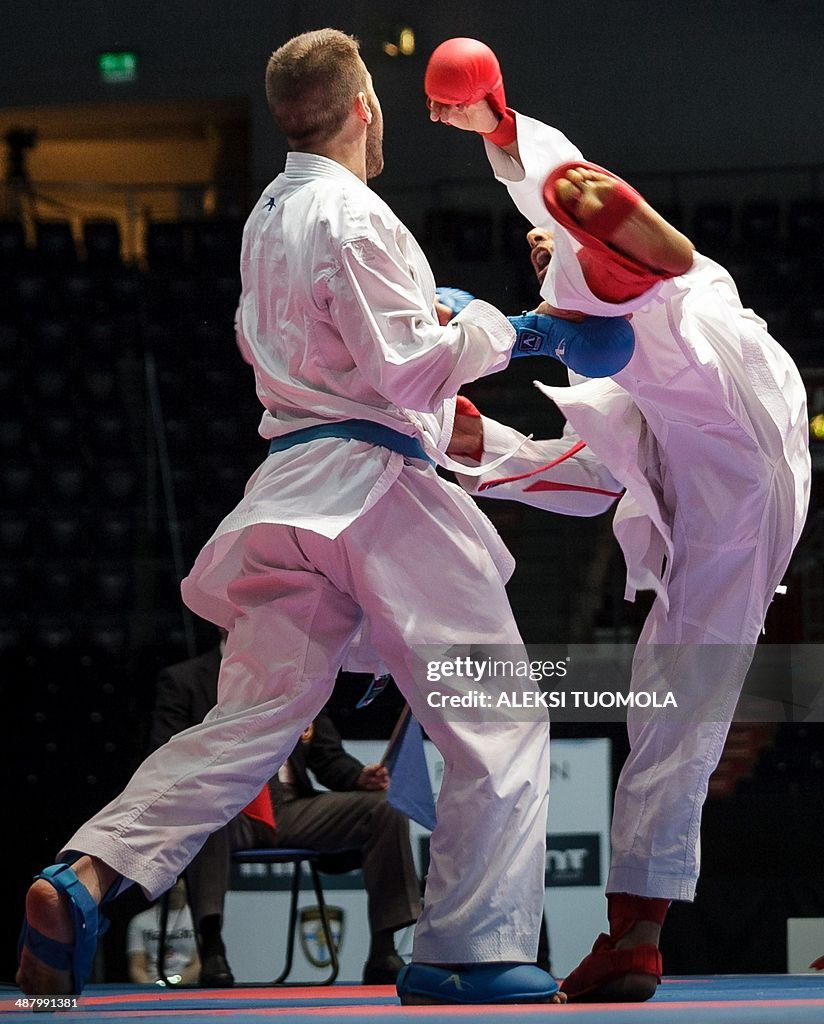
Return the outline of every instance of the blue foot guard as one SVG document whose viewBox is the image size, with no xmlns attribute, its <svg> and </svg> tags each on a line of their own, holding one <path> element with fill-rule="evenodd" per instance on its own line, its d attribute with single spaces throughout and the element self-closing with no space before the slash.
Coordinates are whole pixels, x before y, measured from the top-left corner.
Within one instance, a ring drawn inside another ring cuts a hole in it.
<svg viewBox="0 0 824 1024">
<path fill-rule="evenodd" d="M 97 904 L 68 864 L 56 864 L 43 870 L 34 880 L 45 879 L 60 893 L 67 895 L 74 932 L 74 940 L 70 943 L 65 943 L 49 938 L 32 927 L 25 918 L 18 946 L 18 957 L 24 947 L 46 965 L 57 970 L 71 972 L 73 994 L 80 994 L 90 976 L 98 938 L 108 927 L 108 921 L 100 918 Z"/>
<path fill-rule="evenodd" d="M 507 1004 L 549 1002 L 558 991 L 559 985 L 551 975 L 534 965 L 505 963 L 485 963 L 449 968 L 433 965 L 413 963 L 404 967 L 397 976 L 397 992 L 403 1005 L 440 1004 Z"/>
</svg>

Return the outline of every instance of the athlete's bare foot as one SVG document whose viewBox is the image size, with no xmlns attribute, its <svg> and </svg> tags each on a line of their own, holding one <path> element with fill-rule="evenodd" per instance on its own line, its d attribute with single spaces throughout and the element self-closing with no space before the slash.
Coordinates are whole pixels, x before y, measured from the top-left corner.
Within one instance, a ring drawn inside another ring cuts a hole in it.
<svg viewBox="0 0 824 1024">
<path fill-rule="evenodd" d="M 657 977 L 649 974 L 629 973 L 617 977 L 607 982 L 584 998 L 579 998 L 574 1002 L 644 1002 L 652 998 L 658 987 Z"/>
<path fill-rule="evenodd" d="M 25 912 L 28 925 L 45 936 L 59 942 L 71 944 L 75 938 L 68 896 L 57 891 L 46 879 L 38 879 L 30 886 L 26 897 Z M 15 980 L 19 988 L 27 995 L 59 995 L 74 994 L 71 971 L 56 969 L 44 963 L 24 946 L 20 954 L 20 961 Z M 96 902 L 100 902 L 117 877 L 117 873 L 101 862 L 84 855 L 72 866 L 78 878 L 89 891 Z"/>
<path fill-rule="evenodd" d="M 612 1001 L 647 1001 L 655 992 L 658 985 L 657 978 L 651 974 L 629 973 L 615 979 L 603 987 L 598 997 Z M 661 926 L 649 921 L 637 921 L 616 944 L 616 949 L 631 948 L 645 945 L 658 947 L 660 942 Z"/>
<path fill-rule="evenodd" d="M 620 252 L 658 272 L 673 276 L 687 272 L 692 265 L 694 248 L 690 240 L 666 221 L 645 200 L 641 199 L 636 204 L 630 205 L 624 218 L 606 232 L 602 240 Z M 611 203 L 621 200 L 622 183 L 609 175 L 584 166 L 568 169 L 554 184 L 555 195 L 562 208 L 584 228 L 592 224 L 594 233 L 598 238 L 597 219 L 608 210 Z"/>
<path fill-rule="evenodd" d="M 36 880 L 27 893 L 25 914 L 30 926 L 47 937 L 65 943 L 72 943 L 74 936 L 68 899 L 45 880 Z M 19 965 L 15 979 L 19 988 L 27 995 L 61 995 L 72 994 L 72 972 L 51 967 L 41 961 L 24 946 L 21 951 Z"/>
</svg>

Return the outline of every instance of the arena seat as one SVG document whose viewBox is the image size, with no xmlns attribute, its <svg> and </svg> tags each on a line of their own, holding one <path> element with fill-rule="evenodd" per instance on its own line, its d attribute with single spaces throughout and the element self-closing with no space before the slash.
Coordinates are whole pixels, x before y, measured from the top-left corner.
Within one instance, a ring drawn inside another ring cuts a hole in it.
<svg viewBox="0 0 824 1024">
<path fill-rule="evenodd" d="M 26 240 L 24 226 L 20 220 L 3 217 L 0 221 L 0 270 L 4 271 L 8 269 L 13 270 L 18 269 L 27 256 Z"/>
<path fill-rule="evenodd" d="M 121 241 L 119 225 L 116 220 L 108 218 L 90 218 L 84 222 L 82 232 L 85 257 L 88 265 L 97 269 L 111 269 L 121 265 Z"/>
<path fill-rule="evenodd" d="M 0 451 L 4 458 L 24 458 L 26 453 L 28 436 L 26 418 L 13 410 L 0 409 Z"/>
<path fill-rule="evenodd" d="M 33 499 L 36 483 L 36 472 L 34 466 L 29 462 L 15 461 L 0 463 L 0 491 L 3 495 L 5 507 L 10 508 L 28 507 Z"/>
<path fill-rule="evenodd" d="M 167 270 L 174 268 L 181 269 L 188 263 L 188 256 L 185 242 L 184 225 L 179 222 L 151 221 L 147 224 L 146 235 L 146 255 L 150 271 Z"/>
<path fill-rule="evenodd" d="M 775 247 L 781 243 L 783 239 L 781 206 L 778 200 L 768 199 L 746 201 L 742 206 L 739 219 L 739 237 L 744 246 L 749 247 L 753 255 L 757 256 L 759 248 L 768 246 L 774 251 Z"/>
<path fill-rule="evenodd" d="M 101 562 L 97 560 L 91 572 L 90 598 L 92 605 L 108 612 L 121 612 L 131 608 L 134 598 L 134 578 L 131 565 L 118 562 Z"/>
<path fill-rule="evenodd" d="M 34 530 L 33 519 L 28 513 L 9 511 L 0 516 L 0 559 L 19 559 L 28 556 Z"/>
<path fill-rule="evenodd" d="M 95 542 L 101 555 L 105 557 L 128 559 L 133 558 L 136 532 L 136 526 L 134 516 L 120 511 L 109 510 L 106 515 L 98 520 L 95 529 Z"/>
<path fill-rule="evenodd" d="M 40 220 L 35 223 L 35 251 L 38 261 L 44 269 L 61 270 L 73 265 L 77 260 L 77 251 L 71 226 L 68 220 L 62 219 Z"/>
<path fill-rule="evenodd" d="M 787 216 L 787 241 L 790 248 L 799 252 L 819 256 L 824 252 L 824 199 L 809 198 L 796 200 L 789 204 Z"/>
<path fill-rule="evenodd" d="M 724 258 L 732 249 L 734 241 L 734 217 L 732 204 L 725 202 L 701 203 L 694 208 L 689 234 L 698 251 L 714 258 Z"/>
</svg>

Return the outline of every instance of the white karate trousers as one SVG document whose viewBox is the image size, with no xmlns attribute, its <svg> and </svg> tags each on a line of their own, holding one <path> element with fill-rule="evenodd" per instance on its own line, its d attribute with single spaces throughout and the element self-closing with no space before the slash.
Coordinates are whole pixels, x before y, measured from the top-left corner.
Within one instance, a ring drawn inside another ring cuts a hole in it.
<svg viewBox="0 0 824 1024">
<path fill-rule="evenodd" d="M 700 867 L 700 820 L 710 777 L 718 763 L 767 610 L 789 562 L 793 544 L 792 530 L 781 526 L 791 520 L 792 483 L 784 467 L 760 505 L 761 514 L 756 536 L 737 546 L 699 542 L 689 508 L 677 510 L 673 527 L 674 558 L 668 587 L 669 611 L 656 599 L 644 626 L 633 659 L 632 690 L 674 695 L 679 707 L 660 710 L 632 708 L 628 713 L 628 729 L 631 751 L 619 778 L 614 801 L 611 868 L 606 891 L 690 901 L 694 898 Z"/>
<path fill-rule="evenodd" d="M 250 801 L 293 749 L 303 729 L 327 702 L 347 649 L 365 615 L 371 642 L 445 761 L 422 916 L 417 924 L 413 956 L 419 962 L 535 961 L 543 901 L 549 765 L 547 711 L 501 714 L 475 710 L 445 712 L 426 701 L 431 690 L 457 694 L 482 685 L 465 680 L 426 681 L 425 660 L 466 644 L 502 645 L 526 658 L 500 575 L 486 543 L 490 526 L 469 497 L 431 472 L 407 465 L 385 495 L 334 539 L 292 526 L 261 523 L 242 533 L 242 569 L 225 588 L 235 614 L 220 673 L 218 704 L 202 723 L 179 734 L 142 763 L 122 794 L 78 830 L 65 849 L 95 855 L 155 897 L 172 883 L 209 835 Z M 534 683 L 498 680 L 499 689 L 534 690 Z"/>
</svg>

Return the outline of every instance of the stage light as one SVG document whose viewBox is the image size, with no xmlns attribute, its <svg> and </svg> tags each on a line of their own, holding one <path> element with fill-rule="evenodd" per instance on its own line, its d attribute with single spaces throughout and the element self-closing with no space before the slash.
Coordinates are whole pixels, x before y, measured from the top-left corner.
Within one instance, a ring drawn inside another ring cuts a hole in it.
<svg viewBox="0 0 824 1024">
<path fill-rule="evenodd" d="M 392 57 L 403 56 L 410 56 L 414 54 L 416 42 L 414 30 L 408 26 L 401 26 L 403 27 L 394 28 L 389 35 L 389 39 L 382 43 L 383 52 Z"/>
</svg>

